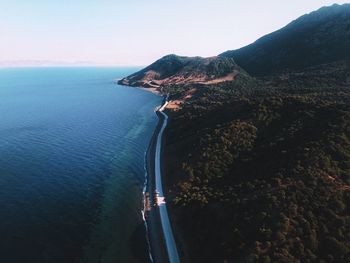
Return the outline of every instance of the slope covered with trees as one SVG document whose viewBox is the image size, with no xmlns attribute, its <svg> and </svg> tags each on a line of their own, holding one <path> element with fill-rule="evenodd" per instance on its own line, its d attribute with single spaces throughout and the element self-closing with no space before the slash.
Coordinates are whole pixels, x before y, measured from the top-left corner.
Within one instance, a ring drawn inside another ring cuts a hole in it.
<svg viewBox="0 0 350 263">
<path fill-rule="evenodd" d="M 171 121 L 166 134 L 166 153 L 165 162 L 168 190 L 168 197 L 171 201 L 175 227 L 182 253 L 188 262 L 349 262 L 350 258 L 350 95 L 349 87 L 321 87 L 299 86 L 298 91 L 288 86 L 270 87 L 265 83 L 261 83 L 251 89 L 232 89 L 230 85 L 210 87 L 202 87 L 202 94 L 184 106 L 182 111 L 171 114 Z"/>
<path fill-rule="evenodd" d="M 243 262 L 320 263 L 350 263 L 350 43 L 350 4 L 326 7 L 298 19 L 282 29 L 265 37 L 246 47 L 219 55 L 219 59 L 228 59 L 233 68 L 216 66 L 210 74 L 213 79 L 230 70 L 239 72 L 234 79 L 216 83 L 164 82 L 158 85 L 164 93 L 170 94 L 170 100 L 183 99 L 181 107 L 176 110 L 166 110 L 170 118 L 165 134 L 165 147 L 163 159 L 167 201 L 179 251 L 184 262 L 235 263 Z M 182 66 L 186 59 L 168 58 L 136 74 L 135 78 L 157 66 L 160 76 L 170 79 L 185 68 L 186 74 L 191 75 L 191 70 L 204 72 L 202 66 L 190 67 Z M 167 59 L 176 60 L 171 65 L 181 65 L 175 70 L 166 63 Z"/>
<path fill-rule="evenodd" d="M 226 53 L 222 56 L 234 58 L 242 68 L 259 77 L 255 81 L 237 78 L 234 82 L 227 82 L 216 85 L 195 87 L 197 91 L 183 106 L 182 110 L 169 113 L 172 118 L 166 133 L 165 161 L 167 194 L 179 247 L 185 262 L 334 262 L 341 263 L 350 262 L 350 64 L 349 59 L 350 49 L 347 25 L 350 21 L 348 5 L 323 8 L 298 19 L 285 28 L 264 38 L 241 50 Z M 187 93 L 189 87 L 175 86 L 164 89 L 176 98 Z"/>
</svg>

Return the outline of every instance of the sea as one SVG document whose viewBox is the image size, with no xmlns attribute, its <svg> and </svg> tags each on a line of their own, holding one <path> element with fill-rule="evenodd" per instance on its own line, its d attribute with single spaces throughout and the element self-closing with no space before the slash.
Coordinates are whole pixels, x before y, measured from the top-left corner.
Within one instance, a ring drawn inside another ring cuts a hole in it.
<svg viewBox="0 0 350 263">
<path fill-rule="evenodd" d="M 9 263 L 138 263 L 151 262 L 142 214 L 143 204 L 143 189 L 145 181 L 145 154 L 158 121 L 154 109 L 163 102 L 160 96 L 139 89 L 117 85 L 115 80 L 132 73 L 139 68 L 1 68 L 0 73 L 0 262 Z"/>
</svg>

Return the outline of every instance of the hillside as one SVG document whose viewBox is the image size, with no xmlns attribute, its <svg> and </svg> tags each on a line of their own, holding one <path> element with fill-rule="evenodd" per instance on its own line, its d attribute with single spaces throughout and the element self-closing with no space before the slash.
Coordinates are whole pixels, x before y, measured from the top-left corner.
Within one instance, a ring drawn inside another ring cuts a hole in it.
<svg viewBox="0 0 350 263">
<path fill-rule="evenodd" d="M 232 58 L 244 69 L 250 74 L 256 76 L 265 75 L 287 70 L 299 70 L 314 65 L 334 62 L 340 60 L 350 59 L 350 3 L 343 5 L 335 5 L 328 7 L 324 7 L 316 11 L 301 17 L 279 30 L 263 37 L 248 46 L 236 50 L 224 52 L 220 57 Z"/>
<path fill-rule="evenodd" d="M 215 84 L 227 81 L 232 81 L 239 75 L 248 76 L 234 61 L 232 58 L 216 57 L 205 58 L 197 57 L 183 57 L 175 55 L 169 55 L 160 59 L 144 69 L 120 80 L 118 83 L 123 85 L 143 87 L 148 87 L 159 88 L 160 86 L 173 85 L 181 85 L 202 84 L 204 85 Z"/>
<path fill-rule="evenodd" d="M 350 263 L 350 56 L 348 26 L 349 20 L 349 5 L 333 5 L 301 17 L 286 27 L 261 39 L 250 45 L 239 50 L 226 52 L 218 57 L 236 61 L 238 65 L 255 77 L 254 81 L 246 74 L 237 75 L 235 80 L 199 86 L 187 81 L 174 85 L 162 85 L 163 92 L 170 94 L 170 101 L 186 98 L 178 109 L 167 109 L 170 120 L 165 133 L 164 166 L 167 203 L 181 258 L 186 263 L 211 263 L 216 262 L 233 263 L 269 263 L 273 262 L 290 263 Z M 172 71 L 165 70 L 164 76 L 171 80 Z"/>
<path fill-rule="evenodd" d="M 300 84 L 296 87 L 283 87 L 261 86 L 257 89 L 233 89 L 229 83 L 219 87 L 203 87 L 201 96 L 190 101 L 179 111 L 168 111 L 171 121 L 166 131 L 165 154 L 164 163 L 166 171 L 164 180 L 168 186 L 167 197 L 180 251 L 184 262 L 312 262 L 330 262 L 349 263 L 350 242 L 350 88 L 329 86 L 314 88 Z"/>
</svg>

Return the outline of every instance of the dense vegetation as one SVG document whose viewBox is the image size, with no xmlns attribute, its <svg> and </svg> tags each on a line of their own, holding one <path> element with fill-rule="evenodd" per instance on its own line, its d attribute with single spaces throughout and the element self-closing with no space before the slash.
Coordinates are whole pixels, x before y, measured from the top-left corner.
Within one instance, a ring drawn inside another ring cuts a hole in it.
<svg viewBox="0 0 350 263">
<path fill-rule="evenodd" d="M 183 110 L 172 114 L 166 137 L 167 181 L 172 210 L 181 250 L 187 261 L 196 262 L 350 262 L 350 89 L 347 85 L 311 86 L 319 80 L 308 77 L 307 85 L 301 85 L 300 78 L 264 78 L 256 83 L 231 83 L 210 87 L 198 87 L 198 94 L 186 103 Z M 171 87 L 167 89 L 177 96 L 187 88 Z"/>
<path fill-rule="evenodd" d="M 164 57 L 145 69 L 125 79 L 122 84 L 130 85 L 149 84 L 152 79 L 168 77 L 170 81 L 158 83 L 162 91 L 171 95 L 170 99 L 186 100 L 178 111 L 168 111 L 170 121 L 165 134 L 165 175 L 163 179 L 167 186 L 167 198 L 175 234 L 183 262 L 234 263 L 244 262 L 319 263 L 350 263 L 350 4 L 322 8 L 298 19 L 281 29 L 258 40 L 254 43 L 238 50 L 228 51 L 216 57 L 204 59 L 180 57 L 172 55 Z M 191 77 L 205 76 L 213 79 L 234 74 L 234 81 L 225 78 L 225 82 L 189 82 Z M 179 84 L 178 79 L 186 80 Z"/>
</svg>

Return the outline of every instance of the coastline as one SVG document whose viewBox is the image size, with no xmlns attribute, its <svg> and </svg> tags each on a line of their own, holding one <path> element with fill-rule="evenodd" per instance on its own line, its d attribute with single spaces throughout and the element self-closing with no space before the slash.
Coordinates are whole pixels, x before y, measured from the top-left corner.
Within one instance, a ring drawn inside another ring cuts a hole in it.
<svg viewBox="0 0 350 263">
<path fill-rule="evenodd" d="M 145 219 L 147 240 L 149 244 L 151 259 L 153 263 L 169 263 L 168 259 L 167 254 L 165 247 L 165 241 L 163 237 L 161 228 L 159 222 L 159 212 L 152 208 L 154 197 L 153 193 L 154 185 L 154 174 L 155 158 L 155 150 L 158 134 L 162 125 L 162 120 L 158 118 L 158 122 L 153 134 L 148 148 L 146 153 L 145 160 L 146 175 L 145 178 L 144 205 L 144 209 L 143 214 Z"/>
<path fill-rule="evenodd" d="M 161 177 L 160 173 L 163 169 L 163 164 L 159 161 L 162 156 L 163 146 L 162 134 L 165 128 L 168 117 L 163 111 L 167 108 L 169 95 L 165 96 L 162 90 L 143 87 L 134 87 L 154 94 L 163 97 L 163 103 L 154 109 L 158 118 L 158 122 L 150 141 L 148 148 L 145 154 L 145 182 L 143 192 L 143 201 L 144 207 L 142 214 L 145 226 L 145 232 L 147 236 L 147 245 L 149 249 L 149 262 L 156 263 L 180 263 L 180 257 L 178 253 L 174 236 L 172 230 L 171 221 L 168 216 L 167 208 L 164 200 L 163 191 L 166 185 L 162 186 Z M 118 80 L 118 85 L 131 87 L 133 86 L 126 85 Z M 172 249 L 169 249 L 169 243 L 172 243 Z M 158 155 L 158 164 L 156 164 L 157 155 Z M 155 178 L 158 172 L 158 180 Z M 165 231 L 169 231 L 170 233 L 165 233 Z M 159 149 L 157 154 L 157 148 Z M 160 189 L 160 194 L 158 189 Z"/>
<path fill-rule="evenodd" d="M 180 262 L 171 228 L 171 225 L 169 221 L 166 205 L 164 201 L 163 191 L 161 185 L 161 174 L 160 176 L 161 164 L 159 159 L 156 163 L 157 157 L 160 159 L 161 153 L 162 138 L 160 137 L 165 128 L 167 119 L 167 115 L 161 111 L 167 106 L 167 97 L 164 97 L 163 103 L 155 111 L 159 120 L 153 135 L 151 139 L 149 147 L 146 154 L 146 185 L 144 193 L 144 213 L 147 226 L 146 228 L 149 244 L 152 263 L 176 263 Z"/>
</svg>

